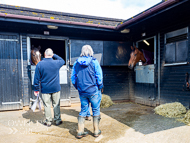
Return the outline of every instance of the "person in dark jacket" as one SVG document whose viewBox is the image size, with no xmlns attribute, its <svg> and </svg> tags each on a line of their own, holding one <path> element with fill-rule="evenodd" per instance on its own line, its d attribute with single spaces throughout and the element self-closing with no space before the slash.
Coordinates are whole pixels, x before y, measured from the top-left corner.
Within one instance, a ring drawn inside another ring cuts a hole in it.
<svg viewBox="0 0 190 143">
<path fill-rule="evenodd" d="M 45 114 L 46 119 L 44 123 L 44 125 L 51 126 L 52 122 L 51 105 L 51 101 L 54 109 L 54 121 L 56 125 L 58 125 L 62 124 L 62 122 L 60 114 L 60 92 L 61 88 L 59 80 L 59 70 L 65 63 L 65 62 L 62 58 L 55 54 L 54 55 L 52 49 L 49 48 L 44 52 L 45 58 L 37 64 L 35 71 L 34 82 L 34 94 L 36 97 L 38 93 L 39 95 L 39 83 L 41 83 L 41 87 L 42 99 L 44 104 Z"/>
<path fill-rule="evenodd" d="M 78 129 L 77 138 L 81 138 L 88 135 L 88 132 L 84 132 L 84 126 L 85 118 L 89 113 L 89 103 L 91 103 L 91 106 L 93 114 L 94 137 L 98 137 L 101 133 L 101 130 L 99 129 L 100 115 L 100 110 L 101 94 L 101 90 L 103 87 L 103 83 L 102 70 L 98 61 L 93 56 L 93 51 L 90 45 L 84 45 L 82 48 L 80 57 L 77 59 L 73 66 L 72 71 L 71 79 L 72 83 L 79 93 L 81 104 L 81 110 L 78 117 Z"/>
</svg>

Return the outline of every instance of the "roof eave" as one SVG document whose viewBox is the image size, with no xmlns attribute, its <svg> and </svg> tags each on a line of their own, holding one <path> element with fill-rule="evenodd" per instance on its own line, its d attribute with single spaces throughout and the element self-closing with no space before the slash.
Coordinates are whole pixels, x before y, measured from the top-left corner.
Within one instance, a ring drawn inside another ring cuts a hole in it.
<svg viewBox="0 0 190 143">
<path fill-rule="evenodd" d="M 64 24 L 75 25 L 84 26 L 93 27 L 106 29 L 110 29 L 115 30 L 116 27 L 115 26 L 111 26 L 98 24 L 94 24 L 86 23 L 78 22 L 68 21 L 55 19 L 51 19 L 38 17 L 28 16 L 20 15 L 10 14 L 4 13 L 0 13 L 0 17 L 9 18 L 20 19 L 29 20 L 43 22 L 48 22 L 55 23 Z"/>
</svg>

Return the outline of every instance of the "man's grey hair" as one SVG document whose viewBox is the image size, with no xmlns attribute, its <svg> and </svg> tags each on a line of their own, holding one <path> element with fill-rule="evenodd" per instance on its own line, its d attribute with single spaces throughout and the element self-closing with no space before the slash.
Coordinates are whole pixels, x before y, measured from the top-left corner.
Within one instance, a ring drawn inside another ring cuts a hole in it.
<svg viewBox="0 0 190 143">
<path fill-rule="evenodd" d="M 53 56 L 53 50 L 50 48 L 49 48 L 45 50 L 45 55 L 48 56 Z"/>
<path fill-rule="evenodd" d="M 93 52 L 94 54 L 92 47 L 89 45 L 84 45 L 82 48 L 80 56 L 93 56 Z"/>
</svg>

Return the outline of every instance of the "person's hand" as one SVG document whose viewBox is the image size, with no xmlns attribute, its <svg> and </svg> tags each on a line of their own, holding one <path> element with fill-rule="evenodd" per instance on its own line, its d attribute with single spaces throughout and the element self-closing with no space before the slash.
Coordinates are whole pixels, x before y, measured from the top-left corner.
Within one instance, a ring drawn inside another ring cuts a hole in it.
<svg viewBox="0 0 190 143">
<path fill-rule="evenodd" d="M 101 93 L 103 93 L 104 89 L 103 91 L 103 87 L 101 90 Z"/>
<path fill-rule="evenodd" d="M 34 91 L 34 95 L 37 96 L 39 93 L 39 91 Z"/>
<path fill-rule="evenodd" d="M 187 81 L 186 86 L 187 87 L 189 87 L 189 83 Z"/>
</svg>

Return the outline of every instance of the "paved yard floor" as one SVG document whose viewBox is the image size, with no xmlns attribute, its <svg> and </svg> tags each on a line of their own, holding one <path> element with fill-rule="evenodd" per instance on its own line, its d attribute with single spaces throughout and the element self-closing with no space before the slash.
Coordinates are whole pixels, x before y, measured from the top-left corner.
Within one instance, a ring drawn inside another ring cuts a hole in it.
<svg viewBox="0 0 190 143">
<path fill-rule="evenodd" d="M 47 127 L 42 124 L 44 117 L 44 112 L 36 110 L 36 112 L 32 112 L 31 110 L 8 111 L 0 112 L 0 142 L 5 143 L 50 143 L 48 142 L 59 143 L 61 142 L 66 143 L 87 143 L 91 142 L 114 143 L 176 143 L 190 143 L 190 127 L 173 119 L 167 118 L 154 114 L 153 107 L 146 106 L 132 103 L 125 103 L 115 104 L 108 108 L 101 109 L 101 114 L 100 129 L 102 130 L 102 134 L 97 138 L 93 138 L 93 130 L 92 121 L 85 121 L 85 130 L 89 132 L 88 136 L 81 139 L 80 140 L 75 138 L 77 131 L 77 120 L 78 114 L 80 110 L 80 104 L 74 104 L 70 107 L 61 107 L 61 117 L 64 123 L 58 126 L 52 125 L 51 127 Z"/>
</svg>

